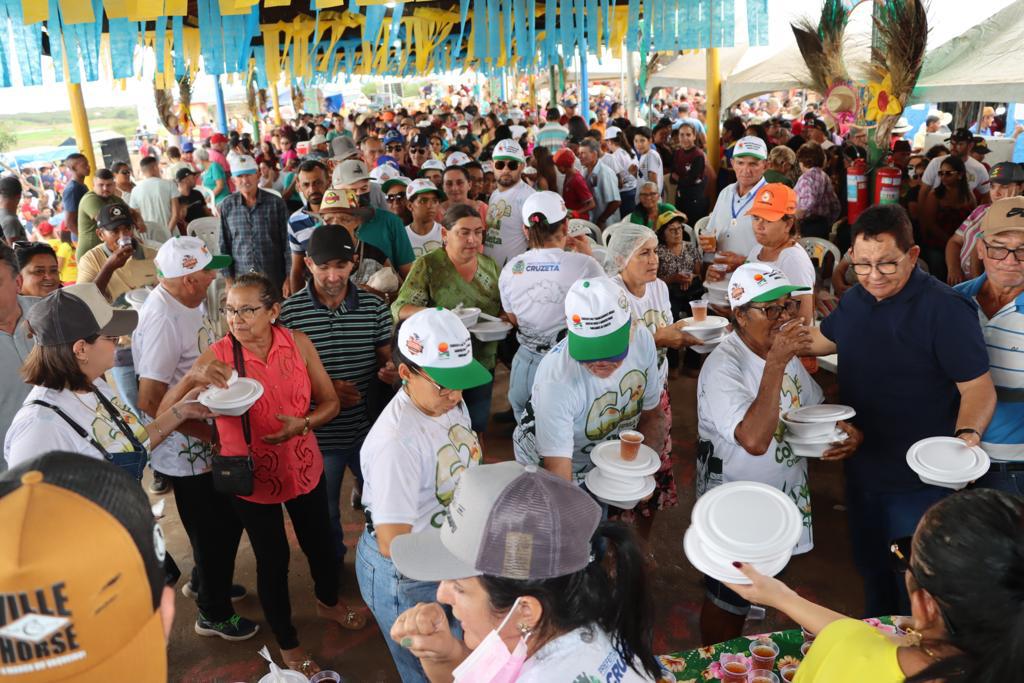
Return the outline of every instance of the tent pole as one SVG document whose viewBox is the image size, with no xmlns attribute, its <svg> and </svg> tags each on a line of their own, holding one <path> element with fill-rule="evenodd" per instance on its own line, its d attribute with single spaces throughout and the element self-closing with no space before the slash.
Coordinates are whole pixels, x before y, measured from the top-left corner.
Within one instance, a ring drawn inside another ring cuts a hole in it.
<svg viewBox="0 0 1024 683">
<path fill-rule="evenodd" d="M 92 190 L 93 178 L 97 168 L 87 113 L 80 84 L 71 82 L 67 56 L 68 52 L 66 47 L 62 50 L 63 60 L 64 79 L 66 86 L 75 138 L 79 151 L 88 159 L 90 174 L 84 179 L 87 186 Z"/>
<path fill-rule="evenodd" d="M 622 93 L 626 108 L 626 115 L 631 120 L 635 118 L 638 107 L 636 94 L 637 90 L 636 65 L 634 61 L 633 53 L 628 50 L 624 50 L 625 58 L 625 77 L 623 83 Z"/>
<path fill-rule="evenodd" d="M 529 105 L 531 110 L 535 113 L 537 112 L 537 101 L 536 82 L 536 78 L 534 74 L 530 74 L 528 77 L 529 99 Z"/>
<path fill-rule="evenodd" d="M 228 127 L 226 113 L 226 109 L 221 82 L 219 75 L 213 74 L 217 111 L 217 125 L 218 129 L 222 134 L 227 135 L 228 131 Z"/>
<path fill-rule="evenodd" d="M 720 147 L 720 125 L 721 91 L 718 48 L 707 48 L 706 53 L 706 137 L 708 162 L 716 173 L 719 169 L 721 152 Z"/>
<path fill-rule="evenodd" d="M 549 106 L 553 107 L 557 107 L 558 103 L 558 88 L 556 72 L 556 66 L 552 63 L 549 67 L 549 76 L 550 98 Z"/>
<path fill-rule="evenodd" d="M 283 121 L 280 108 L 277 83 L 270 84 L 270 89 L 274 113 L 275 125 L 280 126 L 282 125 Z"/>
</svg>

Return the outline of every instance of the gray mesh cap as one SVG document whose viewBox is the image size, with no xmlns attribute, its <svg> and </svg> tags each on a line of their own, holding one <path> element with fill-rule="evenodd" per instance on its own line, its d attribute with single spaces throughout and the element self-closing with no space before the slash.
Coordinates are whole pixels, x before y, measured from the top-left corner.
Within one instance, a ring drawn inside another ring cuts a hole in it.
<svg viewBox="0 0 1024 683">
<path fill-rule="evenodd" d="M 441 528 L 399 536 L 391 543 L 392 561 L 402 574 L 416 580 L 435 581 L 464 578 L 483 574 L 518 580 L 544 580 L 574 573 L 586 567 L 591 557 L 591 539 L 600 521 L 602 509 L 587 493 L 574 484 L 532 465 L 524 467 L 514 461 L 473 467 L 463 472 Z"/>
</svg>

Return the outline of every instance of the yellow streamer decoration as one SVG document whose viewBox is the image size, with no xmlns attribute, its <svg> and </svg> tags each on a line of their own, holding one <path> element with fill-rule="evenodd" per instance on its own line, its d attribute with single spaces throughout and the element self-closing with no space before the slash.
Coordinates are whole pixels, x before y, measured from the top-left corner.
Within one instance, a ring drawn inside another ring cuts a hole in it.
<svg viewBox="0 0 1024 683">
<path fill-rule="evenodd" d="M 165 16 L 187 16 L 188 6 L 188 0 L 165 0 L 165 8 L 164 12 Z"/>
<path fill-rule="evenodd" d="M 22 0 L 22 8 L 24 20 L 26 25 L 49 19 L 49 4 L 40 0 Z"/>
<path fill-rule="evenodd" d="M 156 19 L 164 14 L 164 0 L 128 0 L 128 8 L 129 6 L 128 18 L 134 21 L 150 21 Z"/>
<path fill-rule="evenodd" d="M 95 18 L 91 2 L 80 0 L 59 0 L 59 4 L 61 9 L 61 17 L 64 24 L 69 25 L 84 23 L 95 23 Z"/>
<path fill-rule="evenodd" d="M 259 0 L 219 0 L 220 14 L 224 16 L 237 15 L 245 15 L 250 13 L 252 4 L 255 4 Z"/>
</svg>

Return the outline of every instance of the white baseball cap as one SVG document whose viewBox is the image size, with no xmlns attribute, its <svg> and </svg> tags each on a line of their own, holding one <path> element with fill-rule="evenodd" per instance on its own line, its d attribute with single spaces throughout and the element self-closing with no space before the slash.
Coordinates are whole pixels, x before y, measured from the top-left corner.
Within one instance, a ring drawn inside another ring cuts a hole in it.
<svg viewBox="0 0 1024 683">
<path fill-rule="evenodd" d="M 564 200 L 561 195 L 550 191 L 543 191 L 534 193 L 527 197 L 522 208 L 522 217 L 524 226 L 529 227 L 532 217 L 538 214 L 542 214 L 549 224 L 555 224 L 565 219 L 568 213 Z"/>
<path fill-rule="evenodd" d="M 401 174 L 397 168 L 388 163 L 386 163 L 372 169 L 369 173 L 369 178 L 373 181 L 379 183 L 383 183 L 389 180 L 400 176 Z"/>
<path fill-rule="evenodd" d="M 309 143 L 310 147 L 315 147 L 324 144 L 328 142 L 326 136 L 320 134 L 316 134 L 310 138 Z"/>
<path fill-rule="evenodd" d="M 248 155 L 232 155 L 230 158 L 230 169 L 232 176 L 237 176 L 254 174 L 258 173 L 258 165 L 253 157 Z"/>
<path fill-rule="evenodd" d="M 447 309 L 439 307 L 424 309 L 414 314 L 403 322 L 398 331 L 398 348 L 404 357 L 419 366 L 426 374 L 443 388 L 455 390 L 469 389 L 492 381 L 492 375 L 472 356 L 473 350 L 470 334 L 458 317 Z"/>
<path fill-rule="evenodd" d="M 227 255 L 212 255 L 203 240 L 197 237 L 189 236 L 175 236 L 165 242 L 159 249 L 154 260 L 160 277 L 165 278 L 173 278 L 182 277 L 203 270 L 218 270 L 226 268 L 232 264 L 232 257 Z"/>
<path fill-rule="evenodd" d="M 766 264 L 760 263 L 748 263 L 739 266 L 730 278 L 728 290 L 729 301 L 732 308 L 736 308 L 749 303 L 760 303 L 773 301 L 787 294 L 798 292 L 810 291 L 810 287 L 793 285 L 782 272 Z"/>
<path fill-rule="evenodd" d="M 519 121 L 523 119 L 524 115 L 523 111 L 518 108 L 514 108 L 509 111 L 508 116 L 509 120 L 514 121 Z"/>
<path fill-rule="evenodd" d="M 425 161 L 420 168 L 421 171 L 430 170 L 438 170 L 443 172 L 445 169 L 444 163 L 436 159 L 430 159 Z"/>
<path fill-rule="evenodd" d="M 611 140 L 617 138 L 621 131 L 620 127 L 614 126 L 608 126 L 605 130 L 603 137 L 604 140 Z"/>
<path fill-rule="evenodd" d="M 462 166 L 471 162 L 473 160 L 466 154 L 458 151 L 453 153 L 447 158 L 446 165 L 448 167 Z"/>
<path fill-rule="evenodd" d="M 420 178 L 411 181 L 407 186 L 406 191 L 407 199 L 411 201 L 415 196 L 426 193 L 435 193 L 439 199 L 443 196 L 441 191 L 429 180 L 424 178 Z"/>
<path fill-rule="evenodd" d="M 481 166 L 484 173 L 494 173 L 494 167 L 492 161 L 485 161 L 481 162 Z M 527 171 L 524 169 L 524 173 Z M 527 169 L 530 167 L 526 167 Z"/>
<path fill-rule="evenodd" d="M 391 544 L 392 560 L 402 574 L 416 580 L 431 581 L 450 580 L 485 575 L 518 580 L 543 580 L 573 574 L 587 568 L 592 558 L 591 540 L 600 522 L 601 508 L 580 486 L 532 465 L 524 466 L 516 462 L 509 461 L 492 464 L 472 466 L 463 471 L 439 529 L 428 528 L 422 532 L 397 536 Z"/>
<path fill-rule="evenodd" d="M 566 318 L 569 354 L 573 359 L 583 362 L 623 358 L 628 350 L 630 331 L 630 314 L 628 301 L 622 288 L 608 277 L 577 280 L 567 292 L 564 309 Z"/>
<path fill-rule="evenodd" d="M 754 136 L 747 136 L 738 140 L 733 148 L 733 158 L 742 157 L 751 157 L 762 160 L 766 160 L 768 153 L 767 145 L 761 138 Z"/>
<path fill-rule="evenodd" d="M 522 148 L 518 143 L 511 139 L 506 139 L 498 142 L 495 146 L 492 156 L 493 161 L 501 159 L 525 162 L 525 157 Z"/>
</svg>

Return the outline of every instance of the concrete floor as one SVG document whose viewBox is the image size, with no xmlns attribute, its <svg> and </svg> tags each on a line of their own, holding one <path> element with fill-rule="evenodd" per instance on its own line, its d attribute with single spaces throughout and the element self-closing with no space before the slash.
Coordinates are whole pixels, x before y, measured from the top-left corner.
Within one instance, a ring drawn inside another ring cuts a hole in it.
<svg viewBox="0 0 1024 683">
<path fill-rule="evenodd" d="M 680 546 L 694 500 L 694 464 L 696 424 L 695 379 L 686 376 L 671 381 L 675 470 L 680 505 L 659 513 L 654 524 L 649 550 L 654 558 L 651 579 L 656 601 L 655 651 L 662 654 L 699 647 L 698 615 L 703 593 L 700 574 L 688 563 Z M 240 614 L 261 624 L 261 631 L 249 641 L 233 642 L 198 636 L 192 631 L 197 611 L 194 602 L 177 593 L 177 611 L 169 647 L 171 681 L 231 683 L 256 681 L 269 670 L 257 652 L 265 644 L 280 664 L 275 641 L 265 624 L 255 591 L 255 561 L 245 535 L 237 557 L 235 581 L 247 587 L 251 594 L 235 606 Z M 859 614 L 863 605 L 860 583 L 853 569 L 846 540 L 846 521 L 842 501 L 842 477 L 840 464 L 810 461 L 816 547 L 811 553 L 793 559 L 781 577 L 805 596 L 848 614 Z M 379 629 L 372 623 L 362 632 L 350 632 L 316 617 L 309 568 L 289 528 L 292 544 L 290 591 L 294 617 L 303 644 L 322 668 L 330 668 L 342 674 L 348 683 L 388 683 L 399 680 Z M 345 539 L 351 549 L 344 567 L 343 599 L 352 605 L 362 605 L 354 572 L 354 545 L 363 527 L 363 516 L 348 506 L 352 478 L 347 476 L 342 496 Z M 186 577 L 192 568 L 191 551 L 169 493 L 163 525 L 168 545 Z M 483 444 L 488 463 L 512 458 L 510 425 L 492 423 Z M 747 622 L 747 632 L 754 633 L 792 627 L 791 621 L 770 610 L 764 622 Z M 500 365 L 496 377 L 493 411 L 506 410 L 507 372 Z M 828 390 L 834 388 L 834 378 L 820 371 L 815 377 Z"/>
</svg>

